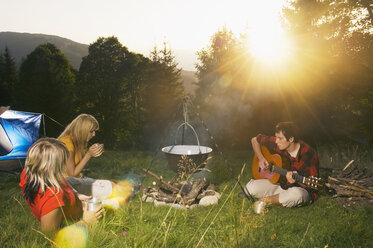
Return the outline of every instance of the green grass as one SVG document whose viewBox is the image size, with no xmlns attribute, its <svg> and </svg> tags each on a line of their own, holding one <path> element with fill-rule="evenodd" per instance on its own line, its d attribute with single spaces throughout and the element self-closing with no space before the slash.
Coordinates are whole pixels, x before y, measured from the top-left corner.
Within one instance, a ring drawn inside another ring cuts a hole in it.
<svg viewBox="0 0 373 248">
<path fill-rule="evenodd" d="M 320 198 L 310 206 L 288 209 L 272 205 L 264 215 L 257 215 L 252 210 L 252 203 L 236 195 L 241 191 L 231 178 L 230 173 L 222 159 L 217 155 L 208 162 L 214 174 L 214 181 L 218 191 L 223 193 L 218 205 L 184 210 L 180 210 L 167 207 L 156 207 L 152 204 L 142 202 L 140 193 L 131 198 L 126 204 L 115 211 L 108 211 L 99 224 L 88 230 L 88 247 L 253 247 L 326 247 L 373 247 L 373 207 L 359 208 L 348 210 L 339 205 L 325 192 L 321 192 Z M 51 243 L 39 230 L 39 224 L 33 217 L 28 207 L 22 198 L 18 185 L 19 177 L 1 173 L 0 190 L 0 247 L 50 247 Z M 121 179 L 129 173 L 143 175 L 141 169 L 148 166 L 154 154 L 145 152 L 107 152 L 101 157 L 90 161 L 88 175 L 96 178 Z M 372 169 L 373 154 L 364 148 L 344 145 L 318 147 L 322 167 L 343 168 L 352 158 L 358 161 L 360 166 Z M 225 154 L 229 162 L 234 168 L 234 173 L 238 174 L 246 163 L 241 181 L 244 186 L 250 178 L 250 173 L 252 156 L 252 152 L 236 152 Z M 173 178 L 174 173 L 168 169 L 162 154 L 158 154 L 151 170 L 167 179 Z M 147 176 L 144 181 L 144 185 L 150 185 L 154 178 Z M 124 231 L 129 234 L 123 237 Z"/>
</svg>

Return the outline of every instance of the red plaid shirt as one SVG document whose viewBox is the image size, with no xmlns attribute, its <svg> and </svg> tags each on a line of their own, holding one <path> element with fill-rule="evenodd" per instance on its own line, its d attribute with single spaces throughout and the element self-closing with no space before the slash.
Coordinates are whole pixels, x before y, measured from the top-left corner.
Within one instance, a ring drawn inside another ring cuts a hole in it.
<svg viewBox="0 0 373 248">
<path fill-rule="evenodd" d="M 276 138 L 273 136 L 271 137 L 260 134 L 256 135 L 256 138 L 259 144 L 267 147 L 272 153 L 276 153 L 288 158 L 290 161 L 290 171 L 297 171 L 301 175 L 305 177 L 313 176 L 318 177 L 319 173 L 319 159 L 316 153 L 309 145 L 302 141 L 299 141 L 300 147 L 298 152 L 296 158 L 292 157 L 286 150 L 280 150 L 275 142 Z M 314 200 L 316 200 L 318 196 L 318 191 L 307 187 L 305 189 L 310 193 Z M 299 186 L 297 183 L 291 184 L 286 181 L 286 184 L 280 186 L 285 189 L 295 186 Z"/>
</svg>

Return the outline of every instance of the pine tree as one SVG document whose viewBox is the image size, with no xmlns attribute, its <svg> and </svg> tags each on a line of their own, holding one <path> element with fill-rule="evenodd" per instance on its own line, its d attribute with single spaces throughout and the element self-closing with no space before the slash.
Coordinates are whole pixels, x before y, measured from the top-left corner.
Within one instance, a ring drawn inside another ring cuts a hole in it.
<svg viewBox="0 0 373 248">
<path fill-rule="evenodd" d="M 74 109 L 73 103 L 75 97 L 74 92 L 75 76 L 71 66 L 68 60 L 65 56 L 54 44 L 48 43 L 40 45 L 32 51 L 22 63 L 20 69 L 20 73 L 18 82 L 15 87 L 16 107 L 23 110 L 33 112 L 44 113 L 62 123 L 67 123 L 71 120 Z M 57 136 L 61 130 L 56 128 L 56 130 L 49 128 L 48 135 L 52 135 Z"/>
<path fill-rule="evenodd" d="M 0 106 L 2 106 L 6 105 L 5 98 L 6 100 L 6 95 L 7 93 L 5 85 L 5 60 L 3 55 L 0 50 Z"/>
<path fill-rule="evenodd" d="M 126 142 L 129 138 L 131 129 L 130 124 L 134 118 L 129 113 L 129 106 L 126 90 L 128 82 L 125 81 L 127 74 L 132 70 L 131 63 L 135 63 L 136 59 L 129 59 L 129 57 L 133 58 L 127 48 L 120 43 L 116 37 L 112 36 L 107 38 L 101 37 L 95 42 L 89 46 L 89 54 L 83 58 L 79 71 L 77 86 L 77 95 L 79 111 L 89 113 L 95 116 L 99 120 L 101 132 L 97 136 L 104 142 L 106 147 L 113 148 L 117 148 L 119 142 Z"/>
<path fill-rule="evenodd" d="M 304 93 L 300 102 L 307 102 L 303 108 L 313 110 L 309 114 L 312 121 L 307 117 L 300 121 L 304 123 L 317 123 L 318 128 L 328 130 L 325 134 L 344 137 L 361 135 L 373 139 L 373 130 L 370 117 L 373 112 L 373 104 L 372 100 L 373 88 L 372 84 L 373 74 L 373 26 L 372 1 L 360 0 L 345 1 L 341 0 L 328 0 L 324 1 L 316 0 L 300 0 L 291 2 L 291 7 L 283 10 L 287 31 L 293 35 L 293 44 L 298 63 L 291 67 L 294 73 L 293 81 L 309 86 L 303 90 Z M 317 98 L 321 100 L 314 101 Z"/>
<path fill-rule="evenodd" d="M 144 89 L 143 98 L 144 96 L 143 105 L 143 114 L 145 122 L 144 131 L 147 140 L 144 140 L 145 143 L 150 141 L 157 140 L 163 135 L 165 128 L 169 125 L 171 120 L 181 103 L 184 96 L 184 89 L 180 77 L 181 69 L 179 69 L 172 51 L 164 41 L 162 50 L 159 50 L 155 46 L 150 57 L 152 61 L 147 71 L 147 82 Z M 145 144 L 149 146 L 155 146 L 154 141 L 153 144 Z"/>
<path fill-rule="evenodd" d="M 16 67 L 15 60 L 11 55 L 9 50 L 6 46 L 4 55 L 0 55 L 0 75 L 0 88 L 1 96 L 0 101 L 0 105 L 9 106 L 11 105 L 12 101 L 12 96 L 13 88 L 17 80 L 17 71 Z"/>
</svg>

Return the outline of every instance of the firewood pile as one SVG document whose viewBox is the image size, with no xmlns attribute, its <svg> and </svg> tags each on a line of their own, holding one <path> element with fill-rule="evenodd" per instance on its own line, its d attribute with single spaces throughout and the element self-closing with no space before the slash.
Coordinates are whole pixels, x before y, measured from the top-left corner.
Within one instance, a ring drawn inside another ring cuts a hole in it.
<svg viewBox="0 0 373 248">
<path fill-rule="evenodd" d="M 150 175 L 156 178 L 160 182 L 158 183 L 154 182 L 152 187 L 147 187 L 143 189 L 143 195 L 142 200 L 148 202 L 154 202 L 155 206 L 162 205 L 169 205 L 173 207 L 180 208 L 188 208 L 198 206 L 205 206 L 215 204 L 217 204 L 220 197 L 219 193 L 215 191 L 215 188 L 213 184 L 208 184 L 205 178 L 200 178 L 188 181 L 176 182 L 168 182 L 164 180 L 160 177 L 153 173 L 149 171 L 144 170 Z"/>
<path fill-rule="evenodd" d="M 325 184 L 333 194 L 333 198 L 345 208 L 351 208 L 359 206 L 365 206 L 373 204 L 373 172 L 368 172 L 366 168 L 360 168 L 352 161 L 342 170 L 333 170 L 332 175 L 328 177 L 328 183 Z"/>
</svg>

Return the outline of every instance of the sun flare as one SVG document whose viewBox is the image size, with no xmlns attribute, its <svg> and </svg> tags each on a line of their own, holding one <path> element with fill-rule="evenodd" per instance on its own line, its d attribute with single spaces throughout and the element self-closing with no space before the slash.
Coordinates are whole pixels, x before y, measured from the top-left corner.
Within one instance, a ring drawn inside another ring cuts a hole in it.
<svg viewBox="0 0 373 248">
<path fill-rule="evenodd" d="M 249 41 L 249 45 L 250 53 L 259 61 L 266 64 L 277 64 L 282 63 L 288 60 L 291 54 L 290 48 L 291 48 L 289 40 L 285 36 L 282 32 L 281 27 L 263 27 L 262 28 L 255 30 L 251 33 Z"/>
<path fill-rule="evenodd" d="M 288 40 L 281 24 L 281 9 L 289 4 L 284 0 L 271 0 L 265 1 L 243 0 L 238 0 L 234 2 L 237 3 L 230 12 L 235 14 L 230 15 L 230 22 L 228 23 L 228 27 L 232 27 L 233 33 L 238 33 L 242 32 L 247 34 L 248 42 L 248 48 L 249 52 L 254 58 L 254 59 L 262 64 L 271 65 L 276 65 L 281 64 L 289 59 L 291 45 Z M 246 27 L 243 29 L 243 24 Z"/>
</svg>

